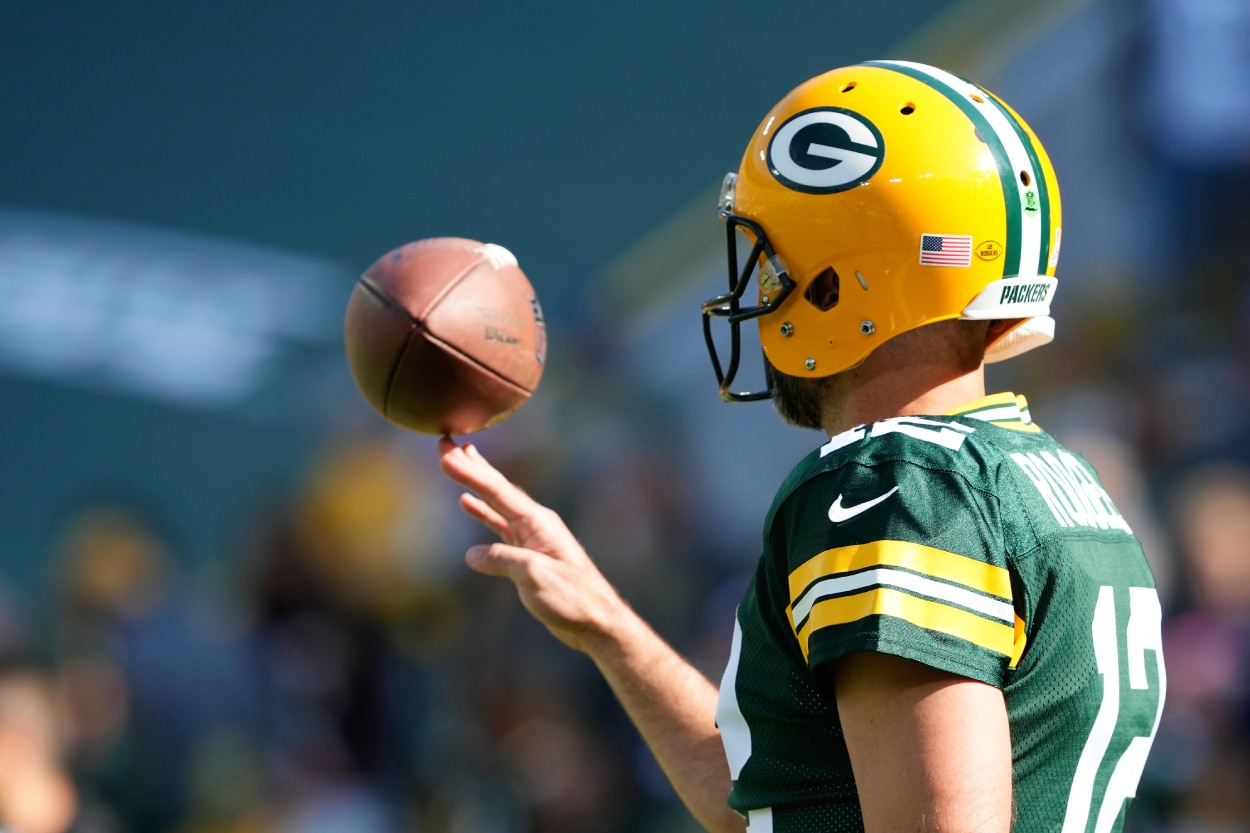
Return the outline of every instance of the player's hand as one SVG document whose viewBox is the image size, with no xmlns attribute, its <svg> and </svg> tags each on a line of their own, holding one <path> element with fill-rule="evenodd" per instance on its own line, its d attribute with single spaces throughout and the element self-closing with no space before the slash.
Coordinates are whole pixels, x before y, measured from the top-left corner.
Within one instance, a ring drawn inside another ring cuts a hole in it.
<svg viewBox="0 0 1250 833">
<path fill-rule="evenodd" d="M 591 560 L 557 513 L 537 502 L 492 466 L 471 443 L 460 446 L 447 436 L 439 440 L 440 468 L 450 479 L 471 491 L 459 499 L 463 511 L 499 536 L 501 543 L 473 546 L 466 553 L 467 566 L 484 574 L 506 577 L 514 582 L 523 605 L 559 639 L 576 650 L 592 653 L 595 640 L 609 635 L 613 618 L 625 605 Z"/>
</svg>

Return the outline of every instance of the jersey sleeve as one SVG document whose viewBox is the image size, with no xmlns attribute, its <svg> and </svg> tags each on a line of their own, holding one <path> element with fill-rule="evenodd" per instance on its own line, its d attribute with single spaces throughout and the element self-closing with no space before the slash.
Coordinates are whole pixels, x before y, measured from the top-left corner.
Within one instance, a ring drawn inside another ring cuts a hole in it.
<svg viewBox="0 0 1250 833">
<path fill-rule="evenodd" d="M 1020 634 L 996 496 L 977 476 L 975 467 L 926 465 L 904 460 L 855 461 L 807 479 L 791 492 L 775 517 L 771 533 L 773 553 L 784 552 L 786 615 L 805 661 L 812 668 L 854 651 L 876 651 L 904 657 L 956 674 L 1001 687 L 1016 655 Z"/>
</svg>

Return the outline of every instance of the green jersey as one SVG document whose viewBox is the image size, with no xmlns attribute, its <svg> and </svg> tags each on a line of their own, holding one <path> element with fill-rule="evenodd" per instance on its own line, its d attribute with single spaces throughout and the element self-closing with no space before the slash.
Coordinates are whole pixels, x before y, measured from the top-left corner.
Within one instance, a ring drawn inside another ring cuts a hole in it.
<svg viewBox="0 0 1250 833">
<path fill-rule="evenodd" d="M 849 652 L 878 650 L 999 687 L 1004 694 L 1011 731 L 1016 832 L 1119 830 L 1162 713 L 1165 685 L 1159 600 L 1142 549 L 1090 466 L 1033 424 L 1023 397 L 999 393 L 943 416 L 892 418 L 843 433 L 803 460 L 784 481 L 766 518 L 763 555 L 740 608 L 717 714 L 734 782 L 729 804 L 749 819 L 749 833 L 821 833 L 863 830 L 854 779 L 833 696 L 817 687 L 812 670 Z"/>
</svg>

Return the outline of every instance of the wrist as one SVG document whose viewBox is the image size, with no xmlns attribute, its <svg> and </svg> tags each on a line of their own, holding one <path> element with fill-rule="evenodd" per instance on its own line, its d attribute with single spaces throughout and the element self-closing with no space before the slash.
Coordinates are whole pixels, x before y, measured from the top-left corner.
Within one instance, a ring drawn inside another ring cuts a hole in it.
<svg viewBox="0 0 1250 833">
<path fill-rule="evenodd" d="M 601 666 L 605 664 L 617 665 L 630 662 L 630 657 L 638 653 L 650 629 L 627 602 L 613 591 L 597 605 L 593 618 L 579 636 L 579 649 Z"/>
</svg>

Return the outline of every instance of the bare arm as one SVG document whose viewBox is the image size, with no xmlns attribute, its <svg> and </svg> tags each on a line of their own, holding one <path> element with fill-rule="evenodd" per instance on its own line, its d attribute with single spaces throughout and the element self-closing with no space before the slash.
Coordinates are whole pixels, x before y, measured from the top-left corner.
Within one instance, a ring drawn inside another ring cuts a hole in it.
<svg viewBox="0 0 1250 833">
<path fill-rule="evenodd" d="M 523 605 L 562 642 L 588 655 L 600 670 L 643 737 L 686 806 L 707 829 L 719 833 L 742 833 L 746 822 L 725 804 L 731 785 L 727 761 L 715 723 L 717 691 L 714 685 L 663 641 L 615 592 L 556 513 L 533 500 L 496 470 L 471 445 L 459 446 L 446 437 L 440 441 L 442 472 L 473 493 L 461 496 L 462 509 L 501 537 L 502 543 L 471 547 L 465 558 L 472 570 L 513 580 Z"/>
<path fill-rule="evenodd" d="M 945 833 L 1008 833 L 1012 820 L 1012 769 L 1010 737 L 1004 699 L 999 689 L 891 655 L 862 652 L 847 655 L 822 672 L 832 676 L 840 716 L 852 764 L 867 833 L 894 831 L 941 831 Z"/>
</svg>

